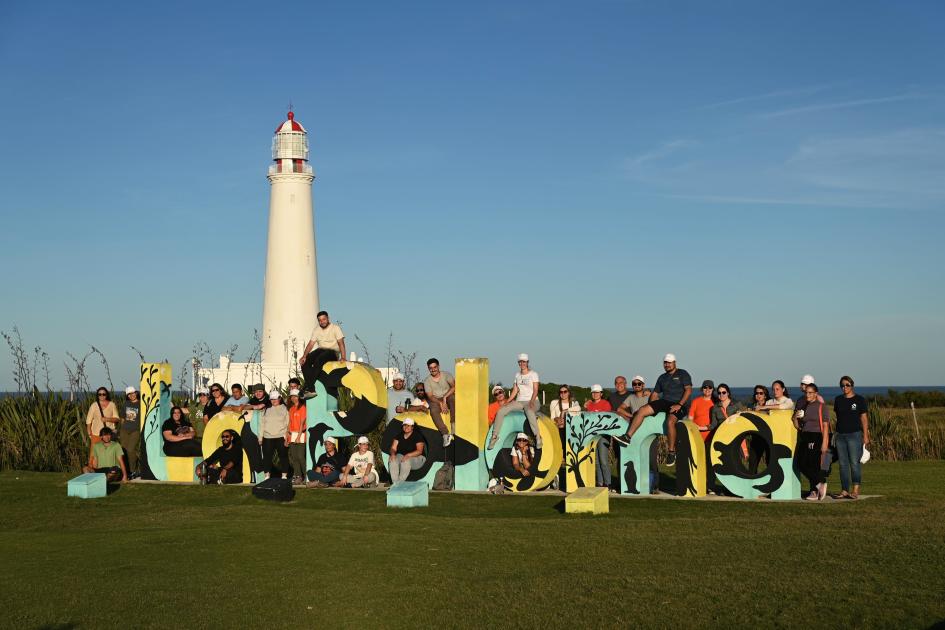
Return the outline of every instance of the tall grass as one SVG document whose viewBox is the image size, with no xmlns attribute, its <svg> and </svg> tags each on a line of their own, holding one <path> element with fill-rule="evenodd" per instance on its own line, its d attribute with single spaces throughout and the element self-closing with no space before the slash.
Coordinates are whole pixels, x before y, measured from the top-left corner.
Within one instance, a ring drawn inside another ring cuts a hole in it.
<svg viewBox="0 0 945 630">
<path fill-rule="evenodd" d="M 35 387 L 31 395 L 5 397 L 0 402 L 0 470 L 12 469 L 61 472 L 78 470 L 86 458 L 89 446 L 84 429 L 85 412 L 80 403 L 72 402 L 55 393 L 48 392 L 42 395 Z"/>
<path fill-rule="evenodd" d="M 880 460 L 891 461 L 900 461 L 926 459 L 945 459 L 945 423 L 924 423 L 920 426 L 902 414 L 890 409 L 871 404 L 869 408 L 869 421 L 871 441 L 870 451 L 872 456 Z"/>
</svg>

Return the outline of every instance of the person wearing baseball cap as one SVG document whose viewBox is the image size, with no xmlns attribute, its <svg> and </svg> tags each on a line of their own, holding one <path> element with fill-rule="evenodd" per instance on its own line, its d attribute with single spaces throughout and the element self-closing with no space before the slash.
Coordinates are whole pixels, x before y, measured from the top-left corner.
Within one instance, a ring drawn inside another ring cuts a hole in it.
<svg viewBox="0 0 945 630">
<path fill-rule="evenodd" d="M 707 379 L 702 382 L 701 391 L 702 395 L 691 402 L 688 418 L 698 426 L 703 441 L 706 442 L 710 434 L 711 410 L 716 403 L 715 394 L 715 386 L 713 381 Z"/>
<path fill-rule="evenodd" d="M 313 469 L 307 472 L 308 483 L 306 485 L 311 488 L 325 488 L 338 482 L 341 472 L 343 460 L 337 448 L 337 439 L 328 435 L 324 439 L 325 452 L 322 453 L 314 464 Z"/>
<path fill-rule="evenodd" d="M 667 466 L 673 466 L 676 461 L 675 444 L 676 440 L 676 423 L 680 417 L 686 417 L 688 410 L 688 405 L 692 392 L 692 379 L 687 371 L 677 367 L 676 356 L 669 352 L 663 359 L 664 373 L 660 375 L 650 397 L 649 403 L 638 410 L 634 415 L 626 436 L 626 440 L 630 440 L 643 422 L 646 417 L 662 413 L 666 413 L 667 423 L 668 449 L 666 462 Z"/>
<path fill-rule="evenodd" d="M 290 467 L 292 471 L 292 484 L 301 484 L 305 481 L 307 462 L 307 407 L 300 388 L 291 388 L 289 392 L 287 407 L 289 419 L 288 432 L 286 437 Z"/>
<path fill-rule="evenodd" d="M 611 485 L 611 473 L 609 463 L 610 436 L 600 436 L 596 445 L 595 470 L 596 486 L 606 488 Z M 599 384 L 593 384 L 591 388 L 591 399 L 585 402 L 584 409 L 590 412 L 608 412 L 613 410 L 609 400 L 603 399 L 603 387 Z"/>
<path fill-rule="evenodd" d="M 392 442 L 389 454 L 388 467 L 391 478 L 392 484 L 407 480 L 412 471 L 420 469 L 426 461 L 425 450 L 426 444 L 421 435 L 416 429 L 414 420 L 409 417 L 403 420 L 401 431 Z"/>
<path fill-rule="evenodd" d="M 511 401 L 499 409 L 494 422 L 492 435 L 487 448 L 490 449 L 494 448 L 499 438 L 502 424 L 506 415 L 513 411 L 523 411 L 536 439 L 536 449 L 542 449 L 542 441 L 537 421 L 537 412 L 539 404 L 537 399 L 540 386 L 538 373 L 530 369 L 528 355 L 523 353 L 518 355 L 519 370 L 514 377 L 514 384 L 510 395 Z"/>
<path fill-rule="evenodd" d="M 630 422 L 638 410 L 649 403 L 650 391 L 646 389 L 645 378 L 639 374 L 631 378 L 631 394 L 616 409 L 617 413 Z M 659 468 L 658 455 L 659 441 L 654 439 L 650 446 L 650 467 L 649 471 L 651 494 L 658 494 Z M 613 440 L 618 445 L 627 445 L 622 439 L 614 436 Z"/>
<path fill-rule="evenodd" d="M 488 407 L 487 414 L 489 426 L 493 425 L 500 408 L 504 406 L 509 402 L 504 389 L 501 385 L 497 384 L 492 389 L 492 393 L 494 400 Z"/>
<path fill-rule="evenodd" d="M 396 415 L 408 411 L 413 396 L 409 389 L 405 387 L 405 378 L 403 374 L 398 371 L 391 376 L 392 383 L 392 387 L 388 388 L 388 402 L 386 420 L 388 424 L 393 420 Z"/>
<path fill-rule="evenodd" d="M 126 468 L 129 479 L 134 479 L 140 476 L 139 465 L 140 433 L 141 429 L 139 393 L 134 386 L 127 386 L 125 390 L 126 401 L 123 407 L 121 423 L 118 428 L 118 441 L 124 453 L 127 464 Z"/>
<path fill-rule="evenodd" d="M 800 397 L 795 402 L 794 409 L 796 410 L 805 408 L 808 402 L 806 392 L 809 385 L 816 385 L 816 383 L 813 375 L 809 374 L 806 374 L 802 376 L 800 383 Z M 825 401 L 818 391 L 817 400 L 822 403 Z"/>
<path fill-rule="evenodd" d="M 535 462 L 535 450 L 530 444 L 528 435 L 523 432 L 519 432 L 516 436 L 515 441 L 511 450 L 511 459 L 513 468 L 516 473 L 508 475 L 510 478 L 523 477 L 528 477 L 532 475 L 532 469 Z"/>
<path fill-rule="evenodd" d="M 286 437 L 289 429 L 289 417 L 287 408 L 282 402 L 281 395 L 278 390 L 273 390 L 268 397 L 271 406 L 262 411 L 262 419 L 259 426 L 260 430 L 259 441 L 262 448 L 263 464 L 267 480 L 270 475 L 270 471 L 276 468 L 273 459 L 273 454 L 277 455 L 278 461 L 278 470 L 283 478 L 287 478 L 289 469 L 288 452 Z"/>
<path fill-rule="evenodd" d="M 353 488 L 361 487 L 370 488 L 378 485 L 378 477 L 375 466 L 374 454 L 369 445 L 369 439 L 365 436 L 360 436 L 357 441 L 357 450 L 352 454 L 344 467 L 340 478 L 336 485 L 342 486 L 346 485 Z"/>
</svg>

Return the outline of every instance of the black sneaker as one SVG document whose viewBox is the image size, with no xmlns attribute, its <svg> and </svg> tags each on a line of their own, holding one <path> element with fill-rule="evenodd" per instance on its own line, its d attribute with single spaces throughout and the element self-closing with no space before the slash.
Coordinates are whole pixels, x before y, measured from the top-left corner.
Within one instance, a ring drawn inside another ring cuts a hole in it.
<svg viewBox="0 0 945 630">
<path fill-rule="evenodd" d="M 676 461 L 676 455 L 674 451 L 669 451 L 667 454 L 666 460 L 666 464 L 667 466 L 671 466 L 675 465 Z"/>
</svg>

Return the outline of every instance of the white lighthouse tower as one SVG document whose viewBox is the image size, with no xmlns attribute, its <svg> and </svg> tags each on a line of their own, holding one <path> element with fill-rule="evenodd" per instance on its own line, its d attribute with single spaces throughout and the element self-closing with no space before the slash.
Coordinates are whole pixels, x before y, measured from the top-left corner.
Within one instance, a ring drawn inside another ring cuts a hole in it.
<svg viewBox="0 0 945 630">
<path fill-rule="evenodd" d="M 308 149 L 307 132 L 289 110 L 286 120 L 276 129 L 272 144 L 273 164 L 269 167 L 268 176 L 271 186 L 269 213 L 267 258 L 264 285 L 264 299 L 261 356 L 262 364 L 294 364 L 304 348 L 316 320 L 318 309 L 317 271 L 312 196 L 313 169 L 308 163 Z"/>
</svg>

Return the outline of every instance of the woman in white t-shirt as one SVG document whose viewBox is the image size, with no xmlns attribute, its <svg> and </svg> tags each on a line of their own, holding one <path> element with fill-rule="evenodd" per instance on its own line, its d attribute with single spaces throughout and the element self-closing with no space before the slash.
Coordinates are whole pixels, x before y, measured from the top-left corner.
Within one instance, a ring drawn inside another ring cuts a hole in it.
<svg viewBox="0 0 945 630">
<path fill-rule="evenodd" d="M 374 454 L 370 449 L 367 436 L 360 436 L 357 442 L 357 449 L 350 457 L 348 462 L 343 468 L 341 476 L 336 485 L 343 486 L 348 485 L 353 488 L 360 487 L 375 487 L 378 482 L 378 477 L 374 463 Z"/>
<path fill-rule="evenodd" d="M 531 469 L 534 463 L 535 449 L 530 445 L 528 437 L 525 433 L 519 432 L 516 437 L 511 453 L 512 465 L 516 473 L 508 476 L 513 478 L 520 477 L 528 477 L 532 475 Z"/>
<path fill-rule="evenodd" d="M 767 400 L 763 408 L 766 410 L 778 409 L 787 410 L 793 410 L 795 406 L 794 402 L 790 397 L 784 382 L 781 380 L 777 380 L 772 383 L 771 390 L 773 395 L 771 399 Z"/>
</svg>

